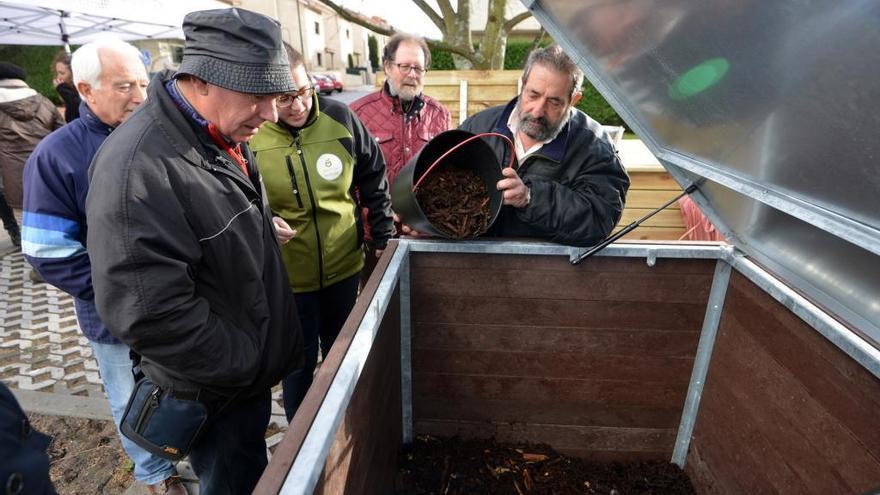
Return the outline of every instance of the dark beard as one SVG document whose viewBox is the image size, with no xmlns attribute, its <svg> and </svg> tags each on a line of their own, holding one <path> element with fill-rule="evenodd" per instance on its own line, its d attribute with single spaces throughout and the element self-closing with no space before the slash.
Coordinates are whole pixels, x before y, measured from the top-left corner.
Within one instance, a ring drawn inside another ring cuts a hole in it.
<svg viewBox="0 0 880 495">
<path fill-rule="evenodd" d="M 546 141 L 555 135 L 561 127 L 564 119 L 560 118 L 560 120 L 553 125 L 544 117 L 533 117 L 527 113 L 521 113 L 519 117 L 519 130 L 531 138 L 537 141 Z"/>
</svg>

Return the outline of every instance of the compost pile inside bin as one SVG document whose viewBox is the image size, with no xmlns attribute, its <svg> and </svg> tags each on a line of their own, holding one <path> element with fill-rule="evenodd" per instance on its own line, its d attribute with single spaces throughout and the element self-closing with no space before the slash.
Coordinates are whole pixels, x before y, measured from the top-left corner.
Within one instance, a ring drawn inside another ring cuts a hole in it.
<svg viewBox="0 0 880 495">
<path fill-rule="evenodd" d="M 694 490 L 685 473 L 675 465 L 662 461 L 622 463 L 598 463 L 560 455 L 547 445 L 502 444 L 490 439 L 463 440 L 459 438 L 442 438 L 423 435 L 416 437 L 412 445 L 401 451 L 398 461 L 397 495 L 431 494 L 506 494 L 606 494 L 610 495 L 651 494 L 695 494 Z"/>
<path fill-rule="evenodd" d="M 490 217 L 489 203 L 490 199 L 487 189 L 482 179 L 472 170 L 447 166 L 432 171 L 420 184 L 416 193 L 416 198 L 426 217 L 435 228 L 442 231 L 450 237 L 459 239 L 473 237 L 483 233 L 488 229 Z"/>
</svg>

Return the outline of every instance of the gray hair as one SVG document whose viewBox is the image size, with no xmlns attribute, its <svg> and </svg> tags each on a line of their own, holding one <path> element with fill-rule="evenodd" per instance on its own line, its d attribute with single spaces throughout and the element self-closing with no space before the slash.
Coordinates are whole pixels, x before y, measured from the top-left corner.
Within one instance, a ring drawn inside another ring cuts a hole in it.
<svg viewBox="0 0 880 495">
<path fill-rule="evenodd" d="M 566 53 L 562 49 L 559 45 L 554 44 L 546 47 L 533 50 L 529 55 L 525 65 L 522 81 L 524 85 L 528 79 L 531 70 L 534 64 L 538 64 L 564 74 L 568 75 L 572 83 L 572 89 L 570 94 L 570 98 L 574 96 L 582 87 L 584 77 L 584 73 Z"/>
<path fill-rule="evenodd" d="M 387 62 L 392 63 L 395 61 L 396 53 L 401 43 L 415 44 L 421 48 L 425 58 L 425 68 L 429 68 L 431 61 L 431 52 L 424 38 L 417 35 L 401 32 L 392 36 L 385 45 L 383 52 L 383 63 Z"/>
<path fill-rule="evenodd" d="M 80 82 L 85 82 L 96 89 L 100 89 L 100 80 L 102 69 L 100 54 L 101 50 L 110 50 L 142 60 L 140 51 L 133 45 L 115 38 L 108 37 L 90 42 L 82 46 L 73 53 L 70 64 L 75 86 Z"/>
</svg>

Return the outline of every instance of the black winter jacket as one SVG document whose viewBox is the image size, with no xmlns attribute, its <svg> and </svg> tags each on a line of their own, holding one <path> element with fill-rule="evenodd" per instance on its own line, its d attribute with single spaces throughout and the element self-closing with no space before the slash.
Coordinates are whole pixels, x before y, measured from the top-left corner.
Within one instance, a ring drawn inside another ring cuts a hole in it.
<svg viewBox="0 0 880 495">
<path fill-rule="evenodd" d="M 180 112 L 162 84 L 171 77 L 171 71 L 159 73 L 149 86 L 147 101 L 104 142 L 91 164 L 86 214 L 89 223 L 87 241 L 98 313 L 112 334 L 142 356 L 144 373 L 159 385 L 185 390 L 207 389 L 226 396 L 239 392 L 241 398 L 264 391 L 302 364 L 302 334 L 257 167 L 249 150 L 244 146 L 250 178 L 211 142 L 207 134 Z"/>
<path fill-rule="evenodd" d="M 595 245 L 609 235 L 620 219 L 630 181 L 613 147 L 600 124 L 576 108 L 555 139 L 527 157 L 518 167 L 518 174 L 531 192 L 531 203 L 523 209 L 505 205 L 487 235 L 506 237 L 536 237 L 563 244 L 583 247 Z M 506 123 L 517 102 L 516 98 L 507 104 L 485 110 L 467 119 L 460 128 L 473 133 L 496 132 L 514 138 Z M 513 150 L 500 138 L 488 137 L 484 140 L 491 145 L 503 166 L 507 165 Z"/>
</svg>

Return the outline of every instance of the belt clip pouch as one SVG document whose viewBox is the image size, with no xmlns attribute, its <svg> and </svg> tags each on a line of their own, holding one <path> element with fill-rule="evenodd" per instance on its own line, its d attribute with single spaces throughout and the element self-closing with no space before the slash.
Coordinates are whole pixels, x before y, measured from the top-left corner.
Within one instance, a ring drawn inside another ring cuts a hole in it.
<svg viewBox="0 0 880 495">
<path fill-rule="evenodd" d="M 142 378 L 135 386 L 120 424 L 121 433 L 147 451 L 160 457 L 176 461 L 184 457 L 189 451 L 203 429 L 208 417 L 208 408 L 203 402 L 176 398 L 146 378 Z"/>
</svg>

